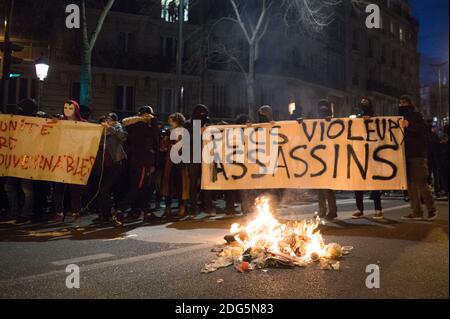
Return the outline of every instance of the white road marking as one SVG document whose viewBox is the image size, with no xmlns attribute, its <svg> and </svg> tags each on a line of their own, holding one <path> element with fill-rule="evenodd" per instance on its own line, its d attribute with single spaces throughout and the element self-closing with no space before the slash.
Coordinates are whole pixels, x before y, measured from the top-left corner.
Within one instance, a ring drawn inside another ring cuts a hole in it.
<svg viewBox="0 0 450 319">
<path fill-rule="evenodd" d="M 58 266 L 68 265 L 71 264 L 75 264 L 83 262 L 95 260 L 108 258 L 113 257 L 115 257 L 115 255 L 107 253 L 100 253 L 102 254 L 98 254 L 86 256 L 75 258 L 58 261 L 51 262 L 51 264 Z"/>
<path fill-rule="evenodd" d="M 144 255 L 124 258 L 115 260 L 96 263 L 80 267 L 80 271 L 84 272 L 123 265 L 149 260 L 157 258 L 167 257 L 190 252 L 207 248 L 211 248 L 211 243 L 206 243 L 187 247 L 183 247 L 176 249 Z M 28 276 L 15 279 L 5 280 L 0 281 L 0 287 L 4 288 L 5 287 L 18 284 L 29 283 L 27 282 L 43 279 L 60 276 L 65 276 L 68 274 L 63 270 L 53 271 L 46 273 Z"/>
</svg>

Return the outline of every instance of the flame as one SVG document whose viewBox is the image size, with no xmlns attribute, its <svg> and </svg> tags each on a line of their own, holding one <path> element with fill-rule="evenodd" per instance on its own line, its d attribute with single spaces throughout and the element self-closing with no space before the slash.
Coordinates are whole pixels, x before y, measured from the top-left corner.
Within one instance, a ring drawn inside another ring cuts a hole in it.
<svg viewBox="0 0 450 319">
<path fill-rule="evenodd" d="M 320 220 L 317 216 L 314 220 L 306 220 L 298 222 L 291 222 L 284 224 L 280 223 L 273 215 L 271 210 L 269 197 L 264 196 L 257 199 L 256 204 L 258 212 L 257 217 L 245 227 L 238 224 L 233 224 L 230 230 L 236 240 L 244 250 L 253 249 L 262 250 L 271 253 L 283 255 L 300 262 L 308 262 L 312 260 L 317 260 L 325 255 L 325 244 L 321 234 L 317 229 L 320 224 Z"/>
</svg>

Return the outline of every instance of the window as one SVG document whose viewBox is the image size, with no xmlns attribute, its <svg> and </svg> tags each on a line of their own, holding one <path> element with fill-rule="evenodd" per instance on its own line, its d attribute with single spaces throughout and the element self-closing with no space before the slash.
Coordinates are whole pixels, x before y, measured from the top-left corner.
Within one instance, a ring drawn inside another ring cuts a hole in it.
<svg viewBox="0 0 450 319">
<path fill-rule="evenodd" d="M 21 78 L 20 80 L 19 89 L 19 100 L 22 100 L 28 98 L 28 83 L 29 83 L 28 79 Z"/>
<path fill-rule="evenodd" d="M 115 103 L 115 109 L 118 111 L 123 111 L 132 112 L 134 109 L 134 102 L 135 98 L 134 93 L 134 87 L 132 86 L 116 86 L 115 93 L 116 100 Z"/>
<path fill-rule="evenodd" d="M 161 51 L 160 52 L 161 56 L 173 58 L 175 58 L 177 54 L 177 42 L 175 38 L 169 37 L 161 37 L 160 40 L 160 47 Z"/>
<path fill-rule="evenodd" d="M 219 117 L 224 116 L 227 114 L 226 101 L 226 86 L 221 84 L 214 84 L 213 87 L 213 105 L 214 111 Z"/>
<path fill-rule="evenodd" d="M 374 55 L 374 41 L 371 37 L 368 41 L 368 51 L 367 53 L 368 57 L 373 57 Z"/>
<path fill-rule="evenodd" d="M 72 85 L 71 98 L 76 101 L 79 101 L 80 93 L 80 83 L 78 82 L 73 82 Z"/>
<path fill-rule="evenodd" d="M 37 80 L 33 79 L 21 78 L 11 78 L 8 82 L 8 101 L 7 101 L 9 105 L 16 105 L 20 101 L 28 98 L 37 99 L 37 84 L 38 86 Z"/>
<path fill-rule="evenodd" d="M 397 66 L 397 55 L 395 50 L 393 51 L 392 52 L 392 68 L 396 68 Z"/>
<path fill-rule="evenodd" d="M 399 37 L 401 42 L 404 42 L 405 40 L 405 36 L 404 31 L 402 27 L 400 27 L 399 30 Z"/>
<path fill-rule="evenodd" d="M 177 95 L 175 89 L 171 88 L 163 88 L 160 90 L 159 97 L 159 101 L 160 109 L 161 109 L 163 113 L 168 114 L 175 112 L 176 106 L 176 99 Z"/>
<path fill-rule="evenodd" d="M 118 46 L 121 53 L 126 53 L 124 54 L 132 53 L 136 50 L 135 49 L 136 38 L 134 33 L 124 32 L 120 32 L 118 38 Z"/>
<path fill-rule="evenodd" d="M 166 21 L 169 22 L 176 22 L 178 21 L 178 17 L 180 0 L 161 0 L 161 18 Z M 184 0 L 184 21 L 188 21 L 189 17 L 189 0 Z"/>
<path fill-rule="evenodd" d="M 239 106 L 238 113 L 248 113 L 248 109 L 247 92 L 247 88 L 246 84 L 243 84 L 239 86 Z"/>
<path fill-rule="evenodd" d="M 9 80 L 8 89 L 8 104 L 16 104 L 17 102 L 17 78 L 12 78 Z"/>
<path fill-rule="evenodd" d="M 359 84 L 359 77 L 358 72 L 356 72 L 353 74 L 352 81 L 352 82 L 354 86 L 358 86 Z"/>
<path fill-rule="evenodd" d="M 358 50 L 359 42 L 358 44 L 359 40 L 359 35 L 357 30 L 354 30 L 353 32 L 353 36 L 352 49 L 354 50 Z"/>
</svg>

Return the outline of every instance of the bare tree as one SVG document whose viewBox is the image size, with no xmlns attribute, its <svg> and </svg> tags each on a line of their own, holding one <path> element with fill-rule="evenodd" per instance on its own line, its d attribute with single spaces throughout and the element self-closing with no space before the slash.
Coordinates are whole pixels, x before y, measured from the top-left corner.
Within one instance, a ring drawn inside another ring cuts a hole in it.
<svg viewBox="0 0 450 319">
<path fill-rule="evenodd" d="M 94 30 L 90 37 L 88 34 L 88 26 L 86 12 L 86 0 L 82 0 L 82 47 L 83 45 L 80 72 L 80 104 L 83 105 L 89 106 L 91 99 L 92 64 L 92 53 L 99 35 L 103 27 L 104 22 L 112 7 L 115 1 L 116 0 L 108 0 L 101 12 Z"/>
<path fill-rule="evenodd" d="M 257 1 L 247 0 L 228 0 L 232 10 L 231 16 L 222 18 L 212 25 L 212 30 L 220 24 L 228 22 L 236 24 L 242 33 L 243 37 L 246 41 L 248 48 L 247 56 L 244 61 L 241 56 L 243 52 L 237 52 L 235 48 L 228 46 L 223 43 L 214 43 L 208 45 L 208 58 L 216 63 L 220 62 L 225 63 L 232 63 L 244 74 L 247 88 L 247 99 L 249 116 L 253 118 L 256 107 L 256 64 L 258 57 L 258 48 L 262 40 L 272 26 L 279 27 L 279 23 L 272 23 L 282 21 L 287 28 L 295 29 L 296 33 L 317 32 L 329 25 L 333 22 L 335 13 L 336 6 L 340 5 L 345 0 L 261 0 Z"/>
</svg>

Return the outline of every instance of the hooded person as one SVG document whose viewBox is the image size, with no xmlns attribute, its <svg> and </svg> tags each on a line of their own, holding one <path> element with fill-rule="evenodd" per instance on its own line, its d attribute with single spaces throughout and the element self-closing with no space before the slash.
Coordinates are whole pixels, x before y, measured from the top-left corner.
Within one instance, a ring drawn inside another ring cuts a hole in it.
<svg viewBox="0 0 450 319">
<path fill-rule="evenodd" d="M 337 216 L 337 208 L 335 191 L 330 189 L 321 189 L 317 191 L 318 193 L 319 213 L 319 217 L 324 218 L 327 220 L 334 220 Z M 333 111 L 330 103 L 327 99 L 323 99 L 318 102 L 317 109 L 318 117 L 325 120 L 330 121 L 333 116 Z M 328 202 L 328 207 L 326 206 Z"/>
<path fill-rule="evenodd" d="M 204 128 L 208 126 L 211 123 L 210 114 L 208 107 L 202 104 L 198 104 L 193 108 L 190 119 L 184 124 L 184 128 L 190 133 L 190 150 L 191 155 L 189 163 L 186 163 L 189 179 L 189 201 L 188 210 L 189 218 L 194 218 L 198 211 L 198 201 L 201 194 L 202 196 L 204 209 L 210 216 L 214 216 L 215 214 L 212 204 L 212 196 L 211 191 L 201 191 L 200 188 L 202 168 L 202 164 L 194 161 L 198 156 L 201 159 L 202 146 L 198 149 L 194 147 L 194 134 L 202 134 Z M 194 150 L 201 153 L 194 156 Z M 197 127 L 200 131 L 194 131 Z M 197 120 L 200 123 L 196 123 Z"/>
<path fill-rule="evenodd" d="M 273 111 L 272 107 L 268 105 L 263 105 L 265 106 L 260 107 L 257 112 L 258 118 L 258 123 L 269 123 L 274 121 Z"/>
<path fill-rule="evenodd" d="M 65 220 L 66 216 L 65 212 L 66 208 L 64 204 L 66 195 L 70 197 L 70 211 L 73 215 L 74 219 L 80 218 L 82 213 L 82 197 L 87 187 L 80 185 L 57 183 L 55 182 L 53 186 L 53 205 L 54 219 L 59 220 Z M 78 102 L 71 100 L 67 100 L 64 104 L 61 119 L 80 122 L 86 122 L 86 120 L 81 116 Z"/>
<path fill-rule="evenodd" d="M 373 105 L 372 100 L 364 96 L 361 100 L 359 108 L 361 112 L 356 116 L 359 118 L 367 119 L 375 116 L 374 106 Z M 383 215 L 381 201 L 381 196 L 382 192 L 378 190 L 376 191 L 371 191 L 370 196 L 374 203 L 375 213 L 373 217 L 374 220 L 378 220 L 383 219 Z M 353 219 L 358 219 L 364 216 L 364 191 L 355 191 L 355 197 L 357 209 L 358 209 L 352 216 Z"/>
<path fill-rule="evenodd" d="M 318 102 L 318 116 L 320 119 L 324 119 L 329 120 L 333 117 L 333 111 L 331 105 L 331 104 L 327 99 L 323 99 Z"/>
<path fill-rule="evenodd" d="M 22 100 L 17 104 L 19 114 L 25 116 L 36 116 L 36 115 L 38 112 L 38 107 L 36 101 L 33 99 L 28 98 L 23 100 Z"/>
<path fill-rule="evenodd" d="M 113 219 L 117 226 L 123 225 L 124 221 L 124 211 L 130 208 L 132 209 L 128 217 L 139 218 L 142 212 L 144 215 L 144 220 L 157 218 L 150 212 L 150 182 L 154 175 L 156 166 L 159 147 L 159 133 L 156 127 L 153 127 L 151 124 L 155 118 L 155 114 L 151 106 L 144 106 L 139 109 L 137 116 L 125 118 L 122 122 L 127 134 L 127 149 L 129 153 L 128 170 L 129 181 L 127 194 L 121 200 L 114 214 Z"/>
<path fill-rule="evenodd" d="M 360 110 L 360 112 L 357 117 L 359 118 L 370 117 L 374 117 L 375 115 L 374 107 L 371 99 L 367 98 L 368 97 L 363 97 L 361 100 L 359 108 Z"/>
<path fill-rule="evenodd" d="M 63 110 L 63 115 L 62 115 L 64 120 L 69 120 L 82 122 L 86 122 L 86 120 L 82 117 L 81 112 L 80 106 L 77 101 L 71 100 L 67 100 L 64 105 Z"/>
<path fill-rule="evenodd" d="M 427 221 L 431 221 L 437 219 L 437 212 L 434 200 L 432 194 L 432 189 L 428 182 L 428 150 L 427 127 L 422 114 L 416 110 L 411 98 L 405 95 L 400 97 L 399 110 L 399 116 L 403 116 L 404 120 L 400 123 L 405 133 L 404 139 L 406 158 L 408 186 L 408 191 L 412 212 L 402 218 L 406 220 L 424 220 L 423 211 L 421 205 L 422 199 L 428 211 Z"/>
</svg>

